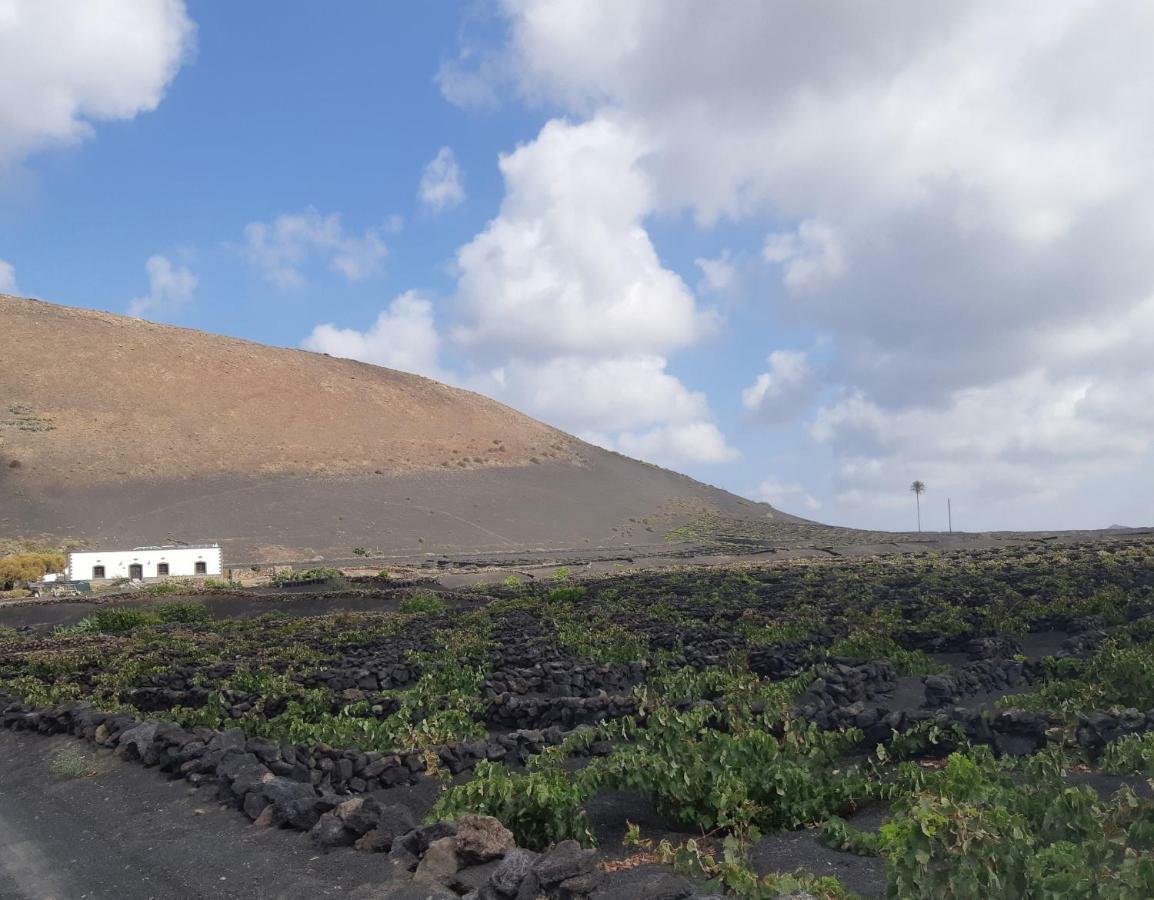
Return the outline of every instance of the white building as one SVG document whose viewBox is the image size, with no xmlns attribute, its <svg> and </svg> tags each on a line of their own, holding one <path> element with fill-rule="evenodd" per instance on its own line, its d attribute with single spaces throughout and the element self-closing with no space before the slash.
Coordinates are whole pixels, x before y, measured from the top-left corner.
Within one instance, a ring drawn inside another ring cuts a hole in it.
<svg viewBox="0 0 1154 900">
<path fill-rule="evenodd" d="M 174 576 L 190 577 L 222 575 L 222 556 L 219 544 L 206 544 L 134 548 L 130 550 L 114 550 L 78 551 L 69 553 L 67 572 L 70 581 L 79 581 L 127 578 L 136 580 Z"/>
</svg>

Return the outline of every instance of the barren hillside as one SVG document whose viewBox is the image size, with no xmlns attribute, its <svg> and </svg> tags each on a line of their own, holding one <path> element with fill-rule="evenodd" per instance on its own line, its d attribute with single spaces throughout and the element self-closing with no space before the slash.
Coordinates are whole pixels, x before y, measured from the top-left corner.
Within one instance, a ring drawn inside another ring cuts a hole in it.
<svg viewBox="0 0 1154 900">
<path fill-rule="evenodd" d="M 670 529 L 712 513 L 788 523 L 797 520 L 664 470 L 600 450 L 478 394 L 398 371 L 123 317 L 0 295 L 0 538 L 48 535 L 94 543 L 140 544 L 172 539 L 222 541 L 234 559 L 339 555 L 358 545 L 386 552 L 460 551 L 659 542 Z"/>
<path fill-rule="evenodd" d="M 578 449 L 570 437 L 486 398 L 415 375 L 305 351 L 282 349 L 110 314 L 0 296 L 0 437 L 7 464 L 15 460 L 27 475 L 56 482 L 105 483 L 127 477 L 190 477 L 227 474 L 393 474 L 448 467 L 469 469 L 530 464 L 532 458 L 577 461 Z"/>
</svg>

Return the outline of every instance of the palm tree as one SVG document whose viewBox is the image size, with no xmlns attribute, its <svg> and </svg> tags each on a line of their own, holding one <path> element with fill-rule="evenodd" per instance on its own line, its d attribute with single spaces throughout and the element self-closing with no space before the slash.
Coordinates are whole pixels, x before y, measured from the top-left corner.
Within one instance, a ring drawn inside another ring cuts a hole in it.
<svg viewBox="0 0 1154 900">
<path fill-rule="evenodd" d="M 926 486 L 924 482 L 920 480 L 914 480 L 910 486 L 910 490 L 915 493 L 915 497 L 917 505 L 918 532 L 922 532 L 920 516 L 920 494 L 926 491 Z"/>
</svg>

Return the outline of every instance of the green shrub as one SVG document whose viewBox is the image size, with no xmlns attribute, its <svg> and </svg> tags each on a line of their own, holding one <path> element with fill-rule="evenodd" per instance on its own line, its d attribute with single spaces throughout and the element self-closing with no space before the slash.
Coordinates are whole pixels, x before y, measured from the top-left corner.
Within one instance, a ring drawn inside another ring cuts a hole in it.
<svg viewBox="0 0 1154 900">
<path fill-rule="evenodd" d="M 191 579 L 177 578 L 170 578 L 163 581 L 145 585 L 144 592 L 151 595 L 163 595 L 186 594 L 196 590 L 196 585 Z"/>
<path fill-rule="evenodd" d="M 1109 642 L 1088 659 L 1064 659 L 1049 662 L 1048 678 L 1034 692 L 1001 699 L 1000 705 L 1074 716 L 1079 712 L 1097 709 L 1132 708 L 1143 710 L 1154 708 L 1154 652 L 1149 645 L 1123 646 L 1116 642 Z"/>
<path fill-rule="evenodd" d="M 986 898 L 993 900 L 1049 900 L 1055 898 L 1140 898 L 1154 896 L 1154 860 L 1147 847 L 1154 834 L 1154 802 L 1141 800 L 1126 787 L 1103 801 L 1089 787 L 1069 787 L 1056 772 L 1046 773 L 1045 764 L 1029 764 L 1033 778 L 1024 781 L 994 762 L 991 754 L 984 749 L 950 756 L 946 768 L 932 777 L 923 790 L 896 805 L 895 817 L 881 828 L 881 846 L 893 895 L 901 897 Z"/>
<path fill-rule="evenodd" d="M 683 711 L 659 702 L 647 712 L 643 726 L 632 719 L 606 726 L 627 739 L 606 760 L 606 783 L 649 794 L 659 813 L 678 824 L 707 832 L 720 828 L 746 837 L 754 830 L 778 830 L 820 822 L 842 811 L 866 794 L 866 780 L 854 767 L 837 765 L 837 760 L 861 739 L 861 731 L 824 732 L 814 724 L 779 723 L 774 715 L 742 713 L 731 706 L 724 731 L 718 727 L 718 710 L 705 703 Z M 784 727 L 781 737 L 774 735 L 775 729 Z"/>
<path fill-rule="evenodd" d="M 211 620 L 212 616 L 207 606 L 198 602 L 167 602 L 154 605 L 149 610 L 163 622 L 170 622 L 188 624 L 194 624 L 203 623 Z"/>
<path fill-rule="evenodd" d="M 563 770 L 561 755 L 553 748 L 530 759 L 528 772 L 521 774 L 512 773 L 502 764 L 485 761 L 478 763 L 471 780 L 444 793 L 429 814 L 429 821 L 454 819 L 465 812 L 494 816 L 512 831 L 518 845 L 535 850 L 544 850 L 558 841 L 572 839 L 590 847 L 594 842 L 583 808 L 595 791 L 596 780 Z"/>
<path fill-rule="evenodd" d="M 243 587 L 240 582 L 232 579 L 226 580 L 222 579 L 206 578 L 200 583 L 200 587 L 209 591 L 218 591 L 233 590 Z"/>
<path fill-rule="evenodd" d="M 880 852 L 880 834 L 863 831 L 854 827 L 839 816 L 833 816 L 820 826 L 820 841 L 827 847 L 863 856 L 877 856 Z"/>
<path fill-rule="evenodd" d="M 834 643 L 828 650 L 829 655 L 867 661 L 877 659 L 887 659 L 892 662 L 898 675 L 905 676 L 936 674 L 945 671 L 946 667 L 935 661 L 919 650 L 907 650 L 898 645 L 892 636 L 866 630 L 857 630 Z"/>
<path fill-rule="evenodd" d="M 1139 775 L 1154 777 L 1154 732 L 1141 735 L 1131 735 L 1120 738 L 1112 742 L 1105 747 L 1099 761 L 1105 771 L 1116 774 Z"/>
<path fill-rule="evenodd" d="M 130 607 L 113 607 L 101 609 L 91 617 L 92 623 L 91 630 L 109 634 L 121 634 L 128 633 L 140 627 L 159 624 L 162 620 L 158 614 L 144 608 Z"/>
<path fill-rule="evenodd" d="M 276 572 L 272 577 L 272 582 L 277 585 L 290 585 L 297 582 L 319 580 L 334 582 L 343 582 L 344 577 L 340 570 L 332 567 L 315 567 L 310 569 L 300 570 L 291 570 Z"/>
<path fill-rule="evenodd" d="M 412 614 L 416 613 L 433 614 L 442 612 L 447 608 L 444 600 L 434 592 L 426 590 L 422 590 L 409 595 L 402 600 L 399 608 L 402 613 Z"/>
</svg>

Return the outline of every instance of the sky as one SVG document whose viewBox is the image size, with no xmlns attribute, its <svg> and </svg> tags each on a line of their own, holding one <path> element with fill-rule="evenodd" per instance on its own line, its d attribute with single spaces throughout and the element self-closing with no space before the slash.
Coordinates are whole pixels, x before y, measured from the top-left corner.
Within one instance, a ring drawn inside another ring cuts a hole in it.
<svg viewBox="0 0 1154 900">
<path fill-rule="evenodd" d="M 946 529 L 948 498 L 956 530 L 1084 528 L 1151 524 L 1154 476 L 1154 5 L 1144 0 L 928 4 L 921 0 L 486 0 L 429 3 L 166 0 L 0 0 L 0 291 L 397 367 L 482 392 L 596 443 L 823 522 L 898 530 L 916 525 L 912 480 L 925 481 L 921 519 L 928 530 Z"/>
</svg>

